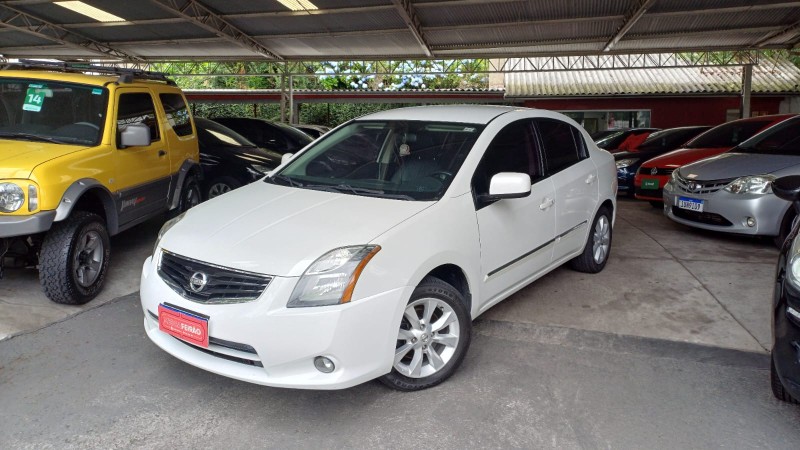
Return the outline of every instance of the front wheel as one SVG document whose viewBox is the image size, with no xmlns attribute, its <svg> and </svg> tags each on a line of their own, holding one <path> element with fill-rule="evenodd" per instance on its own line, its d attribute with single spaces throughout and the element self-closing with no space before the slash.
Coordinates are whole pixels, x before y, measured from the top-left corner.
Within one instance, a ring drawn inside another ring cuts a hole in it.
<svg viewBox="0 0 800 450">
<path fill-rule="evenodd" d="M 587 240 L 583 253 L 570 261 L 570 265 L 574 270 L 587 273 L 598 273 L 603 269 L 607 262 L 610 253 L 612 238 L 612 232 L 611 215 L 610 210 L 606 207 L 601 207 L 594 219 Z"/>
<path fill-rule="evenodd" d="M 104 222 L 98 215 L 81 211 L 77 211 L 64 221 L 54 224 L 43 240 L 39 258 L 40 264 L 39 274 L 40 282 L 47 297 L 56 303 L 77 305 L 86 303 L 98 295 L 102 288 L 108 268 L 110 256 L 110 241 Z"/>
<path fill-rule="evenodd" d="M 770 364 L 770 383 L 772 392 L 775 397 L 779 400 L 790 403 L 798 403 L 798 401 L 791 396 L 785 389 L 778 375 L 777 370 L 775 366 L 774 360 L 772 354 L 770 357 L 771 366 Z"/>
<path fill-rule="evenodd" d="M 191 175 L 187 175 L 181 190 L 181 196 L 177 210 L 177 214 L 185 212 L 197 205 L 202 201 L 200 188 L 196 177 Z"/>
<path fill-rule="evenodd" d="M 392 388 L 403 391 L 412 391 L 424 389 L 437 385 L 452 375 L 461 363 L 469 346 L 471 337 L 471 319 L 464 302 L 463 296 L 451 285 L 437 278 L 426 277 L 413 293 L 400 322 L 398 332 L 392 371 L 380 378 L 381 382 Z"/>
</svg>

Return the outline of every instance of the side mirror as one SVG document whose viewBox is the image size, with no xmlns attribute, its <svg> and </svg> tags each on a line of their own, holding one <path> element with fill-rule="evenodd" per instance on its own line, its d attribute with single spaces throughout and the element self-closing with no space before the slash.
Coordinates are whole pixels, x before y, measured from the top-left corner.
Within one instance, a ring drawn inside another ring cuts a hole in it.
<svg viewBox="0 0 800 450">
<path fill-rule="evenodd" d="M 134 123 L 125 126 L 121 131 L 120 145 L 124 147 L 147 146 L 151 144 L 151 139 L 150 128 L 146 125 L 142 123 Z"/>
<path fill-rule="evenodd" d="M 529 175 L 523 173 L 501 172 L 493 176 L 490 181 L 489 192 L 488 199 L 492 200 L 522 198 L 529 196 L 531 192 L 531 180 Z"/>
<path fill-rule="evenodd" d="M 283 164 L 289 161 L 293 158 L 294 154 L 292 153 L 284 153 L 281 158 L 281 164 Z"/>
<path fill-rule="evenodd" d="M 792 175 L 779 178 L 773 181 L 772 182 L 772 189 L 776 196 L 782 199 L 792 202 L 796 202 L 800 201 L 800 175 Z"/>
</svg>

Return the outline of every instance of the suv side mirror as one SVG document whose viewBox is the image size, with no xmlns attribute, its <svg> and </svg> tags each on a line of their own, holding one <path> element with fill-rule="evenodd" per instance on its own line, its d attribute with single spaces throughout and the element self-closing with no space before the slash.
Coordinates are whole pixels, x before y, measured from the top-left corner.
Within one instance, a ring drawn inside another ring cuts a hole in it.
<svg viewBox="0 0 800 450">
<path fill-rule="evenodd" d="M 294 155 L 293 153 L 284 153 L 281 158 L 281 164 L 284 164 L 292 159 Z"/>
<path fill-rule="evenodd" d="M 151 139 L 150 128 L 146 125 L 142 123 L 133 123 L 125 126 L 121 131 L 120 145 L 123 147 L 147 146 L 151 144 Z"/>
<path fill-rule="evenodd" d="M 489 193 L 488 197 L 492 200 L 521 198 L 529 196 L 531 192 L 531 179 L 529 175 L 522 173 L 502 172 L 494 175 L 490 180 Z"/>
<path fill-rule="evenodd" d="M 796 202 L 800 201 L 800 175 L 792 175 L 779 178 L 773 181 L 772 182 L 772 189 L 776 196 L 782 199 L 792 202 Z"/>
</svg>

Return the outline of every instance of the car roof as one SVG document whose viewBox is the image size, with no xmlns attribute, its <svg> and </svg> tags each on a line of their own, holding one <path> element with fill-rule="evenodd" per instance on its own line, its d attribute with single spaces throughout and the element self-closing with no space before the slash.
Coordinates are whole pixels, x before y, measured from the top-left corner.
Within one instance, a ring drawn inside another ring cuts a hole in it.
<svg viewBox="0 0 800 450">
<path fill-rule="evenodd" d="M 103 86 L 117 82 L 121 79 L 118 75 L 92 75 L 81 73 L 66 72 L 42 70 L 17 70 L 9 69 L 0 71 L 0 77 L 5 78 L 18 78 L 42 80 L 73 83 L 88 85 Z M 178 90 L 176 86 L 171 86 L 162 81 L 155 81 L 135 78 L 131 83 L 124 83 L 123 86 L 139 86 L 143 85 L 156 86 Z"/>
<path fill-rule="evenodd" d="M 434 106 L 424 106 L 393 109 L 370 114 L 361 117 L 356 120 L 416 120 L 420 121 L 486 124 L 501 115 L 510 112 L 520 110 L 530 111 L 532 109 L 506 106 L 480 105 L 438 105 Z"/>
</svg>

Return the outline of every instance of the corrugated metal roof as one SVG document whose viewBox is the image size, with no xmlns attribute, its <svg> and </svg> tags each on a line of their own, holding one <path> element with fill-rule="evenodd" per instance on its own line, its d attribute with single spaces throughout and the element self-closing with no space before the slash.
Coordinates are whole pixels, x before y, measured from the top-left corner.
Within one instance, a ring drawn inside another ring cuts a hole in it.
<svg viewBox="0 0 800 450">
<path fill-rule="evenodd" d="M 737 94 L 741 91 L 742 67 L 688 67 L 686 68 L 669 68 L 570 71 L 552 72 L 525 72 L 505 74 L 506 97 L 538 97 L 561 96 L 675 94 Z M 752 92 L 760 94 L 800 93 L 800 69 L 787 60 L 765 60 L 753 68 Z"/>
</svg>

